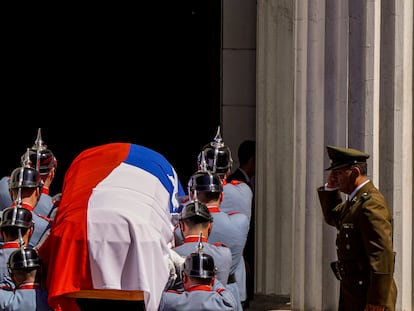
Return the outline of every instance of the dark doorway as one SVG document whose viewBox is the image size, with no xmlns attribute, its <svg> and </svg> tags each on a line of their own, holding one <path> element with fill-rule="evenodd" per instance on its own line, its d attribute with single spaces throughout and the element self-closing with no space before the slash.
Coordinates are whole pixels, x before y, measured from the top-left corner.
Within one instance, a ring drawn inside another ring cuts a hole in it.
<svg viewBox="0 0 414 311">
<path fill-rule="evenodd" d="M 5 77 L 3 102 L 4 112 L 8 106 L 9 113 L 3 113 L 3 164 L 0 169 L 2 175 L 9 175 L 14 168 L 20 165 L 20 156 L 34 143 L 38 127 L 42 128 L 43 139 L 58 159 L 58 172 L 50 194 L 60 192 L 65 172 L 76 155 L 87 148 L 101 144 L 118 141 L 135 143 L 149 147 L 163 154 L 175 167 L 185 188 L 190 175 L 196 170 L 196 157 L 202 146 L 212 140 L 220 123 L 220 95 L 221 1 L 193 1 L 145 2 L 131 8 L 118 3 L 113 7 L 93 6 L 77 8 L 56 8 L 55 14 L 38 14 L 28 20 L 15 23 L 15 28 L 4 46 L 9 61 L 3 71 Z"/>
</svg>

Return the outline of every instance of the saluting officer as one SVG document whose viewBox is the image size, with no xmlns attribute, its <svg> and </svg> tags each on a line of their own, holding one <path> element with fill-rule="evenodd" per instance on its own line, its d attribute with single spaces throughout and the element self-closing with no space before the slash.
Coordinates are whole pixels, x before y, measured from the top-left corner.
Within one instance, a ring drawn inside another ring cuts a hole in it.
<svg viewBox="0 0 414 311">
<path fill-rule="evenodd" d="M 336 227 L 338 231 L 336 241 L 338 261 L 332 263 L 331 266 L 335 275 L 340 281 L 339 311 L 385 311 L 395 310 L 397 290 L 393 275 L 394 271 L 393 232 L 391 212 L 384 197 L 367 176 L 367 164 L 368 154 L 355 149 L 332 146 L 327 146 L 327 151 L 332 164 L 326 170 L 330 171 L 326 184 L 317 189 L 325 221 L 330 225 Z M 347 195 L 347 199 L 343 203 L 340 191 Z"/>
</svg>

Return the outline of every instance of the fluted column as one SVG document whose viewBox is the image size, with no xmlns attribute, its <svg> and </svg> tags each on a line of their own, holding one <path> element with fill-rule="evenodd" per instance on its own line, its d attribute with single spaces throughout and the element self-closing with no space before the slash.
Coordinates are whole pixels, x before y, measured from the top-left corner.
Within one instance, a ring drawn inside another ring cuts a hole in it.
<svg viewBox="0 0 414 311">
<path fill-rule="evenodd" d="M 395 276 L 398 290 L 397 305 L 399 310 L 414 310 L 413 291 L 413 235 L 412 229 L 413 189 L 413 48 L 413 1 L 382 1 L 381 50 L 380 112 L 379 141 L 379 186 L 388 200 L 393 211 L 394 221 L 394 248 L 396 252 L 395 269 Z"/>
<path fill-rule="evenodd" d="M 292 233 L 293 195 L 294 187 L 292 178 L 294 163 L 294 137 L 295 133 L 294 104 L 294 63 L 293 2 L 288 0 L 278 1 L 258 1 L 257 66 L 257 105 L 256 116 L 258 157 L 256 175 L 256 195 L 258 199 L 256 211 L 258 225 L 256 235 L 258 253 L 256 265 L 256 292 L 266 294 L 289 295 L 291 289 L 292 247 Z"/>
<path fill-rule="evenodd" d="M 413 148 L 413 2 L 397 0 L 373 1 L 328 1 L 314 0 L 300 1 L 258 0 L 257 91 L 257 139 L 258 145 L 256 186 L 257 214 L 257 293 L 291 296 L 292 310 L 336 310 L 338 296 L 338 283 L 329 269 L 329 261 L 335 260 L 335 230 L 323 222 L 316 190 L 326 179 L 324 168 L 328 163 L 325 147 L 328 143 L 363 149 L 371 154 L 368 165 L 370 177 L 389 201 L 394 219 L 394 244 L 397 255 L 395 277 L 398 289 L 397 310 L 413 310 L 412 266 Z"/>
</svg>

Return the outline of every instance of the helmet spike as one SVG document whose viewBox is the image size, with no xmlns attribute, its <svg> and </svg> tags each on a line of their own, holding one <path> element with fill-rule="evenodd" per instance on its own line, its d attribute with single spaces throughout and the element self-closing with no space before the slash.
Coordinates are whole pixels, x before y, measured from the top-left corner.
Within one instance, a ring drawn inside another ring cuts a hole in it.
<svg viewBox="0 0 414 311">
<path fill-rule="evenodd" d="M 41 132 L 41 128 L 38 128 L 38 132 L 37 137 L 33 146 L 32 149 L 36 150 L 37 155 L 36 158 L 36 164 L 35 168 L 39 171 L 40 165 L 40 150 L 44 149 L 48 148 L 47 147 L 42 139 Z"/>
<path fill-rule="evenodd" d="M 194 199 L 193 203 L 194 201 L 194 210 L 195 214 L 198 214 L 199 212 L 199 202 L 197 196 L 195 195 Z"/>
<path fill-rule="evenodd" d="M 220 127 L 221 126 L 218 126 L 216 135 L 211 143 L 212 146 L 217 148 L 218 147 L 222 147 L 224 145 L 221 134 Z"/>
<path fill-rule="evenodd" d="M 20 248 L 24 248 L 25 245 L 23 244 L 25 244 L 23 239 L 22 232 L 21 233 L 22 228 L 18 228 L 18 243 L 20 247 Z"/>
<path fill-rule="evenodd" d="M 203 147 L 198 157 L 198 163 L 199 169 L 202 169 L 205 165 L 209 171 L 219 174 L 221 178 L 225 178 L 230 171 L 232 167 L 233 161 L 230 148 L 224 144 L 221 134 L 220 126 L 218 126 L 216 135 L 213 140 Z M 202 164 L 202 158 L 204 155 L 204 160 Z"/>
<path fill-rule="evenodd" d="M 199 239 L 197 245 L 197 250 L 199 254 L 202 254 L 204 246 L 202 242 L 202 236 L 203 238 L 202 231 L 200 231 Z"/>
<path fill-rule="evenodd" d="M 22 204 L 21 191 L 21 187 L 19 187 L 18 190 L 17 196 L 15 201 L 16 205 L 20 205 Z"/>
<path fill-rule="evenodd" d="M 22 253 L 22 258 L 23 266 L 26 267 L 28 266 L 28 263 L 26 253 L 24 250 L 25 248 L 23 244 L 21 246 L 20 244 L 21 255 Z M 21 233 L 19 229 L 20 234 L 21 236 Z M 20 237 L 19 238 L 20 240 Z"/>
<path fill-rule="evenodd" d="M 18 185 L 18 186 L 20 190 L 23 184 L 24 176 L 24 171 L 25 167 L 20 167 L 19 169 L 20 171 Z M 20 191 L 21 193 L 21 190 Z"/>
<path fill-rule="evenodd" d="M 33 146 L 32 145 L 32 149 L 38 149 L 36 150 L 43 149 L 47 149 L 47 145 L 45 143 L 42 138 L 41 132 L 41 128 L 38 128 L 38 130 L 37 137 Z"/>
<path fill-rule="evenodd" d="M 23 155 L 21 163 L 22 163 L 22 166 L 27 167 L 32 167 L 32 162 L 30 158 L 30 150 L 28 147 L 27 149 L 24 155 Z"/>
<path fill-rule="evenodd" d="M 203 150 L 201 153 L 201 167 L 200 169 L 205 172 L 208 170 L 208 167 L 205 155 L 205 151 Z"/>
</svg>

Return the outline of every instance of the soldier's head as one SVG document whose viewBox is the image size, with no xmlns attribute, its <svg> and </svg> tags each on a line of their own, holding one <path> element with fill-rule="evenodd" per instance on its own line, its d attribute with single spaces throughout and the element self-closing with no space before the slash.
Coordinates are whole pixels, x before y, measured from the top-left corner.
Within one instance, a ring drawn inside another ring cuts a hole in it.
<svg viewBox="0 0 414 311">
<path fill-rule="evenodd" d="M 32 147 L 28 149 L 26 153 L 22 155 L 21 161 L 23 166 L 29 165 L 34 168 L 38 170 L 41 176 L 48 175 L 52 169 L 57 169 L 57 161 L 52 151 L 48 149 L 42 138 L 41 134 L 41 130 L 39 127 L 37 137 Z"/>
<path fill-rule="evenodd" d="M 41 261 L 39 256 L 36 250 L 32 248 L 27 248 L 21 247 L 10 254 L 7 264 L 9 274 L 16 286 L 25 283 L 29 283 L 37 281 L 36 276 L 37 272 L 41 267 Z"/>
<path fill-rule="evenodd" d="M 27 229 L 33 226 L 32 213 L 29 209 L 24 208 L 20 205 L 15 205 L 17 206 L 13 206 L 3 209 L 0 224 L 0 228 L 13 227 Z"/>
<path fill-rule="evenodd" d="M 197 199 L 201 202 L 205 204 L 215 201 L 220 200 L 222 196 L 223 188 L 222 181 L 218 174 L 207 171 L 199 170 L 192 175 L 188 183 L 188 191 L 189 195 L 192 200 Z"/>
<path fill-rule="evenodd" d="M 183 268 L 183 274 L 184 286 L 190 285 L 192 283 L 188 280 L 198 283 L 203 284 L 210 284 L 214 279 L 217 270 L 215 266 L 214 260 L 212 256 L 202 251 L 192 253 L 186 257 Z"/>
<path fill-rule="evenodd" d="M 179 219 L 180 227 L 184 237 L 190 235 L 198 234 L 201 230 L 205 236 L 208 237 L 211 231 L 212 226 L 213 218 L 207 206 L 197 200 L 194 200 L 184 206 L 183 210 L 180 214 Z"/>
<path fill-rule="evenodd" d="M 30 160 L 32 164 L 32 167 L 37 168 L 41 176 L 43 176 L 49 174 L 52 169 L 57 167 L 57 161 L 51 150 L 47 149 L 38 149 L 33 148 L 29 149 L 29 154 Z"/>
<path fill-rule="evenodd" d="M 17 168 L 13 170 L 10 176 L 9 185 L 9 189 L 28 188 L 36 188 L 42 186 L 42 182 L 39 171 L 34 168 L 25 166 Z"/>
<path fill-rule="evenodd" d="M 22 197 L 31 197 L 35 195 L 37 201 L 40 197 L 43 182 L 38 171 L 32 167 L 22 166 L 14 169 L 10 176 L 9 183 L 9 187 L 10 193 L 14 201 L 20 204 Z"/>
<path fill-rule="evenodd" d="M 32 218 L 32 213 L 29 209 L 24 208 L 20 205 L 16 205 L 7 208 L 3 210 L 0 223 L 0 230 L 2 234 L 4 241 L 13 241 L 22 238 L 26 240 L 23 242 L 28 242 L 32 233 L 34 228 L 34 224 Z"/>
<path fill-rule="evenodd" d="M 245 140 L 239 145 L 238 150 L 238 155 L 239 165 L 244 171 L 248 176 L 250 178 L 252 178 L 255 174 L 255 160 L 256 146 L 256 142 L 253 140 Z"/>
<path fill-rule="evenodd" d="M 342 193 L 350 194 L 360 185 L 368 179 L 367 174 L 367 164 L 366 162 L 370 155 L 357 149 L 332 146 L 328 145 L 326 148 L 331 162 L 329 167 L 326 169 L 331 171 L 328 178 L 330 184 L 334 184 Z"/>
<path fill-rule="evenodd" d="M 218 127 L 217 133 L 214 140 L 204 146 L 198 156 L 198 165 L 199 169 L 204 170 L 208 170 L 219 175 L 223 179 L 230 173 L 233 163 L 233 161 L 230 148 L 223 143 L 220 132 L 220 127 Z"/>
</svg>

